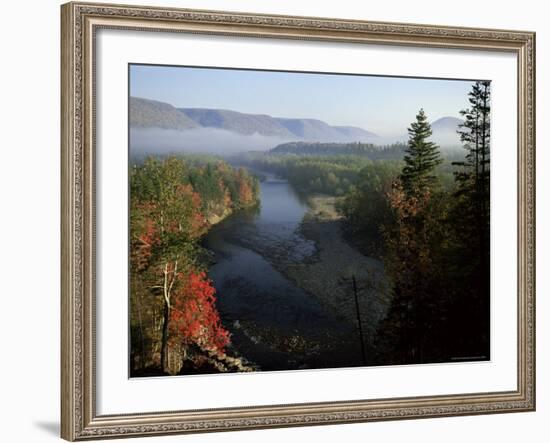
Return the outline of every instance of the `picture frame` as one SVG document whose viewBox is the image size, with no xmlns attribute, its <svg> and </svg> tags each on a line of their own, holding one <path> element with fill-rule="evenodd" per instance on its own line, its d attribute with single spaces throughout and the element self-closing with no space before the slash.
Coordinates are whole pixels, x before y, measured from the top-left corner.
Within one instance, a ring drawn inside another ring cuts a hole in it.
<svg viewBox="0 0 550 443">
<path fill-rule="evenodd" d="M 61 6 L 61 71 L 62 91 L 61 138 L 62 142 L 61 209 L 62 272 L 61 319 L 61 436 L 68 441 L 104 438 L 157 435 L 345 423 L 529 411 L 535 411 L 535 34 L 531 32 L 302 17 L 71 2 Z M 514 55 L 517 68 L 517 151 L 517 246 L 516 289 L 508 288 L 516 303 L 517 342 L 512 343 L 515 351 L 515 389 L 478 391 L 436 395 L 379 396 L 370 398 L 296 402 L 177 409 L 167 406 L 165 410 L 138 412 L 131 410 L 106 414 L 98 413 L 97 352 L 101 345 L 98 341 L 97 253 L 104 245 L 97 233 L 97 213 L 101 206 L 96 197 L 96 188 L 105 177 L 98 167 L 97 91 L 99 87 L 96 60 L 98 51 L 97 34 L 102 30 L 112 30 L 123 33 L 142 33 L 170 35 L 213 36 L 221 38 L 254 38 L 260 41 L 313 42 L 334 44 L 377 45 L 383 48 L 405 48 L 429 50 L 461 50 Z"/>
</svg>

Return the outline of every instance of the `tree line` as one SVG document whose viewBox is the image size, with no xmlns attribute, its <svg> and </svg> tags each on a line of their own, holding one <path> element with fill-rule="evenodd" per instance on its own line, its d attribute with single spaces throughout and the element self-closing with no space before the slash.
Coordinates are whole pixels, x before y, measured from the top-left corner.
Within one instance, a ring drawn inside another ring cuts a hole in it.
<svg viewBox="0 0 550 443">
<path fill-rule="evenodd" d="M 388 145 L 380 146 L 369 143 L 354 142 L 350 143 L 337 143 L 301 142 L 290 142 L 281 144 L 270 150 L 270 154 L 275 155 L 285 154 L 308 155 L 322 156 L 331 155 L 349 155 L 365 157 L 371 160 L 393 160 L 402 158 L 406 147 L 405 143 L 396 143 Z"/>
<path fill-rule="evenodd" d="M 352 190 L 361 169 L 372 162 L 368 158 L 350 155 L 329 156 L 313 155 L 298 155 L 294 154 L 274 155 L 267 153 L 247 153 L 238 157 L 238 162 L 259 170 L 271 172 L 288 180 L 295 190 L 303 194 L 321 193 L 329 195 L 342 196 Z"/>
<path fill-rule="evenodd" d="M 354 194 L 357 188 L 364 186 L 379 186 L 370 182 L 369 176 L 376 181 L 379 175 L 386 176 L 391 173 L 394 179 L 402 164 L 405 150 L 404 145 L 398 144 L 385 147 L 379 146 L 365 145 L 368 149 L 372 149 L 379 154 L 375 156 L 351 154 L 344 154 L 342 146 L 362 145 L 355 143 L 348 144 L 330 143 L 325 144 L 295 142 L 281 145 L 266 153 L 252 152 L 240 154 L 234 158 L 235 163 L 242 164 L 255 169 L 271 172 L 288 180 L 295 190 L 305 195 L 317 193 L 341 197 L 347 197 Z M 436 173 L 445 187 L 449 187 L 453 181 L 453 157 L 447 155 L 441 164 L 436 169 Z M 325 151 L 324 147 L 332 149 L 334 145 L 334 153 L 330 154 Z M 462 160 L 463 156 L 455 155 L 457 160 Z M 383 152 L 392 152 L 386 156 Z"/>
<path fill-rule="evenodd" d="M 148 158 L 143 163 L 132 165 L 130 172 L 130 286 L 131 370 L 134 375 L 150 373 L 163 374 L 203 370 L 218 358 L 223 358 L 230 340 L 229 332 L 222 326 L 216 306 L 216 292 L 206 274 L 208 259 L 206 252 L 200 245 L 200 240 L 212 225 L 233 211 L 254 205 L 258 202 L 259 182 L 243 168 L 236 169 L 219 160 L 202 163 L 196 159 L 186 160 L 180 157 L 169 156 L 165 158 Z"/>
</svg>

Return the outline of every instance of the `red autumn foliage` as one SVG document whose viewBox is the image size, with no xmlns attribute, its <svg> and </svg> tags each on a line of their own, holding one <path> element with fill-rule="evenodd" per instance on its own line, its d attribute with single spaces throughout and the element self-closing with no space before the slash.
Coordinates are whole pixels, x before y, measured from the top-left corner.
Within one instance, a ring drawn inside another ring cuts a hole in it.
<svg viewBox="0 0 550 443">
<path fill-rule="evenodd" d="M 207 278 L 205 272 L 188 271 L 178 273 L 177 285 L 174 289 L 170 314 L 170 340 L 187 345 L 194 344 L 206 350 L 214 351 L 220 355 L 224 355 L 225 347 L 230 343 L 229 333 L 221 324 L 218 312 L 215 306 L 216 299 L 215 294 L 215 289 Z"/>
</svg>

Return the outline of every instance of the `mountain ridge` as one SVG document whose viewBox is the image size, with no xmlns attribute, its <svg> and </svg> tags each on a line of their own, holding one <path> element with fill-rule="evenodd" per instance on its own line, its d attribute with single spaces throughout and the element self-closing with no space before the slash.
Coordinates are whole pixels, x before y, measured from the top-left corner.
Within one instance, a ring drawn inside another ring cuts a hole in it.
<svg viewBox="0 0 550 443">
<path fill-rule="evenodd" d="M 256 135 L 277 138 L 278 144 L 285 141 L 294 141 L 348 143 L 353 142 L 372 143 L 382 145 L 398 142 L 405 142 L 408 138 L 406 133 L 393 136 L 382 136 L 357 126 L 337 125 L 331 125 L 322 120 L 313 118 L 298 118 L 276 117 L 266 114 L 254 114 L 225 109 L 207 108 L 178 108 L 168 103 L 139 97 L 130 97 L 129 116 L 131 128 L 156 128 L 183 131 L 194 129 L 209 128 L 228 131 L 232 133 L 244 136 L 251 136 Z M 460 138 L 456 132 L 463 121 L 457 117 L 445 116 L 434 120 L 431 124 L 433 133 L 432 140 L 443 146 L 460 146 Z"/>
<path fill-rule="evenodd" d="M 176 108 L 181 112 L 200 126 L 205 127 L 229 130 L 244 135 L 251 135 L 255 133 L 268 136 L 289 137 L 294 136 L 287 129 L 271 116 L 264 114 L 249 114 L 231 110 L 207 108 Z"/>
<path fill-rule="evenodd" d="M 356 126 L 333 126 L 319 119 L 275 117 L 265 114 L 250 114 L 226 109 L 204 108 L 177 108 L 167 103 L 136 97 L 130 97 L 130 126 L 135 127 L 159 127 L 163 129 L 170 129 L 181 130 L 197 128 L 213 128 L 226 130 L 243 135 L 249 135 L 258 134 L 264 136 L 272 136 L 292 140 L 324 141 L 343 142 L 359 141 L 368 142 L 378 137 L 375 133 Z M 165 121 L 161 120 L 164 112 L 166 117 Z M 175 112 L 181 114 L 182 118 L 178 118 Z M 151 118 L 147 122 L 147 117 Z"/>
<path fill-rule="evenodd" d="M 136 97 L 130 97 L 129 104 L 129 116 L 130 126 L 142 128 L 149 127 L 155 127 L 163 129 L 172 129 L 181 130 L 197 128 L 200 127 L 193 120 L 180 112 L 173 106 L 164 102 Z"/>
</svg>

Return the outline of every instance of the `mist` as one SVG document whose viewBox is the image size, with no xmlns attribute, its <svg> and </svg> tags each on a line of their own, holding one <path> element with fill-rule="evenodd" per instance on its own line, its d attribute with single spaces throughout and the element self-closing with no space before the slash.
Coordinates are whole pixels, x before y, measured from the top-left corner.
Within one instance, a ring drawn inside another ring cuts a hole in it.
<svg viewBox="0 0 550 443">
<path fill-rule="evenodd" d="M 227 156 L 250 151 L 267 151 L 280 144 L 298 140 L 300 139 L 271 136 L 266 136 L 255 133 L 251 135 L 244 135 L 234 132 L 216 128 L 203 128 L 179 130 L 156 128 L 130 128 L 130 156 L 134 158 L 144 157 L 148 155 L 187 154 L 211 154 L 223 156 Z M 440 130 L 435 133 L 430 139 L 439 145 L 443 151 L 454 151 L 461 147 L 459 136 L 453 131 Z M 377 137 L 375 144 L 381 146 L 396 143 L 407 143 L 408 137 L 405 133 L 400 135 Z"/>
<path fill-rule="evenodd" d="M 212 128 L 199 128 L 182 131 L 178 130 L 155 128 L 130 128 L 130 156 L 137 157 L 153 154 L 162 155 L 184 153 L 200 153 L 222 155 L 232 155 L 238 153 L 250 151 L 266 151 L 280 144 L 295 140 L 294 139 L 271 136 L 264 136 L 256 133 L 251 135 L 244 135 L 222 129 Z"/>
<path fill-rule="evenodd" d="M 429 140 L 439 145 L 442 151 L 454 151 L 462 148 L 462 143 L 458 134 L 453 130 L 444 129 L 435 131 Z M 407 143 L 409 139 L 408 134 L 404 133 L 397 135 L 388 135 L 377 137 L 375 144 L 380 146 L 389 145 L 396 143 Z"/>
</svg>

